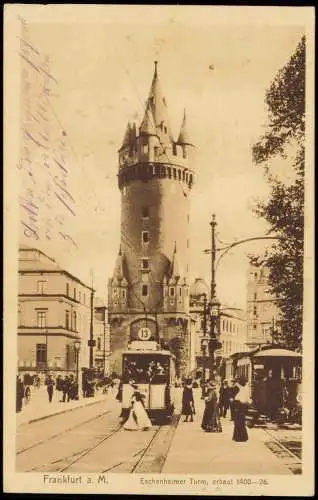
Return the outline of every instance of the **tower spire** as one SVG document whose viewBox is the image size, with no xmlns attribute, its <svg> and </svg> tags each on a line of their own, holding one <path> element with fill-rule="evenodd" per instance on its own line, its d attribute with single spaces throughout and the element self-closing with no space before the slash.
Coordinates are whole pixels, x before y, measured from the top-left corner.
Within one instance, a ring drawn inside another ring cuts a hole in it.
<svg viewBox="0 0 318 500">
<path fill-rule="evenodd" d="M 193 146 L 193 142 L 192 142 L 188 133 L 187 120 L 186 113 L 186 109 L 184 109 L 183 119 L 182 122 L 178 139 L 178 141 L 176 141 L 180 144 L 191 145 Z"/>
</svg>

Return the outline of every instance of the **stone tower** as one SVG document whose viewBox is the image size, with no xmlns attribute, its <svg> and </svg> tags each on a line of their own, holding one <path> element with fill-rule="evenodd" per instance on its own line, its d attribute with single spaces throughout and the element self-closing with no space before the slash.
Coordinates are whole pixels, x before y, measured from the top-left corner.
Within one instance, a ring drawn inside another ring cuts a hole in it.
<svg viewBox="0 0 318 500">
<path fill-rule="evenodd" d="M 111 329 L 112 370 L 121 373 L 120 355 L 122 351 L 127 348 L 129 341 L 139 339 L 141 328 L 146 327 L 148 340 L 156 340 L 163 345 L 168 346 L 183 360 L 179 360 L 182 373 L 188 369 L 186 355 L 190 331 L 189 308 L 189 213 L 190 193 L 194 179 L 193 169 L 195 148 L 188 134 L 185 111 L 178 138 L 174 141 L 169 122 L 167 104 L 161 90 L 156 62 L 154 74 L 142 121 L 138 129 L 135 124 L 128 123 L 119 155 L 118 185 L 121 192 L 121 242 L 113 275 L 109 282 L 109 317 Z M 183 356 L 176 351 L 183 351 Z"/>
</svg>

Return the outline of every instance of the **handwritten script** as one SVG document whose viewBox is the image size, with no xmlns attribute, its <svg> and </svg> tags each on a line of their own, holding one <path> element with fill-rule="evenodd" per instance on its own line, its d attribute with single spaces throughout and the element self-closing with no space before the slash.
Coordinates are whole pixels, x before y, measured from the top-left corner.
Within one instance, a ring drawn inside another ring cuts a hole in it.
<svg viewBox="0 0 318 500">
<path fill-rule="evenodd" d="M 51 66 L 50 56 L 42 51 L 32 42 L 29 27 L 25 20 L 20 18 L 21 27 L 19 55 L 21 63 L 21 98 L 20 102 L 21 116 L 21 135 L 19 160 L 17 165 L 20 175 L 19 197 L 21 232 L 21 239 L 42 241 L 61 239 L 77 248 L 77 244 L 67 230 L 76 214 L 76 204 L 70 186 L 71 150 L 67 142 L 67 134 L 55 112 L 53 100 L 58 88 L 58 81 L 52 71 Z"/>
</svg>

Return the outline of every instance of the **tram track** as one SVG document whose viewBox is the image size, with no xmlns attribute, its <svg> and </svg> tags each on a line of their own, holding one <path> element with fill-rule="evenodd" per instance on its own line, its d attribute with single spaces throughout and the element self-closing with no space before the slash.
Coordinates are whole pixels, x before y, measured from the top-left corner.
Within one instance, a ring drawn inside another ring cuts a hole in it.
<svg viewBox="0 0 318 500">
<path fill-rule="evenodd" d="M 43 444 L 59 437 L 81 427 L 102 417 L 112 412 L 110 411 L 112 410 L 106 410 L 84 421 L 72 426 L 67 428 L 44 439 L 35 442 L 30 445 L 20 449 L 16 451 L 16 455 L 18 456 L 39 446 Z"/>
<path fill-rule="evenodd" d="M 265 442 L 265 444 L 270 450 L 274 454 L 279 458 L 285 461 L 287 460 L 286 466 L 294 473 L 292 474 L 297 474 L 301 473 L 302 467 L 302 461 L 300 456 L 295 453 L 272 433 L 269 429 L 263 429 L 264 432 L 270 437 L 272 441 Z"/>
</svg>

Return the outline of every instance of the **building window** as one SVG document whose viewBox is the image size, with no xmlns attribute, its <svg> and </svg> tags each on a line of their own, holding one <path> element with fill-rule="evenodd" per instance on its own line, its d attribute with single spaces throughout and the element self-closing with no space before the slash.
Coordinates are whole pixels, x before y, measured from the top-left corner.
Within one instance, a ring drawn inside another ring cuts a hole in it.
<svg viewBox="0 0 318 500">
<path fill-rule="evenodd" d="M 172 298 L 175 294 L 175 288 L 174 287 L 170 287 L 170 295 Z"/>
<path fill-rule="evenodd" d="M 43 294 L 47 291 L 46 290 L 47 281 L 37 281 L 37 294 Z"/>
<path fill-rule="evenodd" d="M 69 294 L 69 285 L 67 282 L 66 287 L 66 295 L 68 298 Z"/>
<path fill-rule="evenodd" d="M 73 330 L 77 331 L 75 330 L 77 330 L 77 314 L 75 310 L 73 313 Z"/>
<path fill-rule="evenodd" d="M 255 323 L 253 326 L 254 331 L 255 330 L 256 330 L 257 325 Z"/>
<path fill-rule="evenodd" d="M 257 293 L 254 293 L 254 300 L 257 300 Z"/>
<path fill-rule="evenodd" d="M 47 312 L 45 311 L 37 311 L 37 325 L 39 328 L 43 328 L 46 327 L 47 321 Z"/>
<path fill-rule="evenodd" d="M 76 288 L 74 288 L 73 293 L 74 300 L 76 300 Z"/>
<path fill-rule="evenodd" d="M 36 364 L 42 364 L 46 363 L 47 359 L 47 348 L 46 344 L 36 344 Z"/>
<path fill-rule="evenodd" d="M 180 286 L 179 291 L 179 296 L 182 296 L 182 289 Z"/>
<path fill-rule="evenodd" d="M 145 245 L 146 244 L 149 242 L 149 232 L 147 231 L 142 231 L 142 241 Z"/>
<path fill-rule="evenodd" d="M 164 133 L 167 134 L 167 128 L 168 127 L 164 126 Z"/>
<path fill-rule="evenodd" d="M 126 297 L 126 290 L 122 290 L 122 298 L 125 299 Z"/>
<path fill-rule="evenodd" d="M 97 339 L 97 350 L 101 350 L 101 339 L 99 336 Z"/>
<path fill-rule="evenodd" d="M 143 258 L 142 261 L 142 269 L 149 269 L 149 259 L 145 258 Z"/>
<path fill-rule="evenodd" d="M 256 316 L 257 314 L 257 308 L 258 307 L 254 306 L 253 311 L 253 315 Z"/>
<path fill-rule="evenodd" d="M 144 206 L 143 208 L 142 206 L 142 218 L 146 219 L 149 218 L 149 208 L 148 206 Z"/>
<path fill-rule="evenodd" d="M 70 313 L 67 309 L 65 312 L 65 328 L 68 329 L 69 329 L 70 323 L 69 325 L 70 321 Z"/>
<path fill-rule="evenodd" d="M 148 285 L 142 285 L 142 296 L 144 297 L 148 296 Z"/>
<path fill-rule="evenodd" d="M 187 239 L 187 248 L 189 248 L 189 239 Z"/>
</svg>

